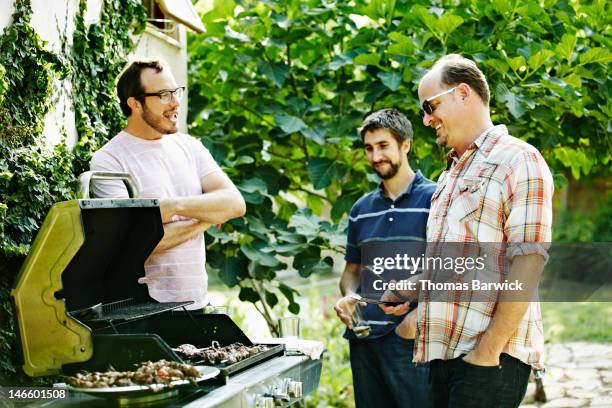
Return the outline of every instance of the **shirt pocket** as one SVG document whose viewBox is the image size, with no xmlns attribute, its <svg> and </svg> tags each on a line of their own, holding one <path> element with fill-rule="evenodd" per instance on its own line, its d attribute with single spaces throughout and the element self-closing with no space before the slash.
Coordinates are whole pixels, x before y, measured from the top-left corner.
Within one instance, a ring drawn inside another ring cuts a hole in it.
<svg viewBox="0 0 612 408">
<path fill-rule="evenodd" d="M 480 188 L 473 190 L 468 190 L 462 193 L 457 199 L 458 218 L 460 222 L 476 221 L 480 219 L 482 214 L 484 197 Z"/>
<path fill-rule="evenodd" d="M 483 210 L 485 212 L 486 196 L 495 196 L 500 182 L 496 164 L 484 162 L 475 167 L 465 174 L 458 186 L 459 194 L 457 198 L 457 208 L 460 222 L 476 221 L 481 222 L 483 217 Z M 495 200 L 495 204 L 500 205 L 501 201 Z M 483 221 L 487 223 L 488 219 Z M 490 201 L 489 204 L 494 204 Z"/>
<path fill-rule="evenodd" d="M 479 220 L 482 214 L 484 197 L 483 186 L 485 183 L 485 179 L 475 176 L 477 177 L 465 177 L 459 182 L 457 195 L 454 199 L 449 212 L 449 216 L 462 223 Z"/>
</svg>

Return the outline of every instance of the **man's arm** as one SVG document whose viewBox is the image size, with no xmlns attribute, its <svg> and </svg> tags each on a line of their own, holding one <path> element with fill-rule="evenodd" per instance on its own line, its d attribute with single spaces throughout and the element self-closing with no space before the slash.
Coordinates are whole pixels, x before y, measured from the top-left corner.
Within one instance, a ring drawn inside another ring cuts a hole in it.
<svg viewBox="0 0 612 408">
<path fill-rule="evenodd" d="M 504 294 L 498 303 L 496 310 L 488 327 L 476 348 L 464 357 L 465 361 L 471 364 L 482 366 L 492 366 L 499 365 L 499 357 L 512 335 L 517 329 L 529 306 L 530 302 L 524 301 L 514 301 L 503 298 L 512 298 L 529 299 L 534 292 L 545 264 L 545 260 L 541 254 L 535 253 L 531 254 L 514 256 L 509 273 L 508 280 L 524 283 L 522 294 Z"/>
<path fill-rule="evenodd" d="M 552 211 L 552 198 L 554 190 L 553 178 L 545 161 L 539 153 L 526 153 L 515 156 L 510 166 L 514 171 L 509 172 L 504 183 L 506 189 L 503 194 L 505 205 L 509 210 L 504 227 L 508 245 L 506 254 L 514 253 L 507 280 L 522 282 L 524 288 L 521 294 L 502 293 L 488 327 L 475 349 L 465 356 L 464 360 L 475 365 L 488 366 L 498 365 L 500 355 L 512 335 L 517 329 L 531 302 L 511 300 L 531 299 L 538 283 L 546 261 L 547 254 L 541 246 L 551 241 Z"/>
<path fill-rule="evenodd" d="M 244 215 L 246 211 L 246 205 L 242 196 L 231 180 L 227 176 L 223 171 L 215 171 L 202 178 L 202 184 L 203 194 L 195 196 L 181 197 L 177 197 L 160 200 L 160 208 L 162 215 L 162 220 L 166 222 L 176 215 L 195 219 L 210 224 L 221 224 L 233 218 L 239 217 Z"/>
<path fill-rule="evenodd" d="M 357 289 L 359 285 L 360 275 L 360 265 L 352 262 L 347 262 L 340 281 L 340 290 L 342 295 L 345 296 L 356 293 Z"/>
<path fill-rule="evenodd" d="M 184 220 L 165 224 L 164 225 L 164 235 L 162 239 L 155 248 L 152 253 L 155 254 L 167 250 L 183 243 L 206 231 L 211 225 L 211 224 L 195 220 Z"/>
</svg>

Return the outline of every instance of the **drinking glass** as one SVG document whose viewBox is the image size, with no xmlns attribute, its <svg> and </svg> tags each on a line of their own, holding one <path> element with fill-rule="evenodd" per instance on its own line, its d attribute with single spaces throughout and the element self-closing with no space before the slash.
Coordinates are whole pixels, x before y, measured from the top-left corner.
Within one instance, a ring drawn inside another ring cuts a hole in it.
<svg viewBox="0 0 612 408">
<path fill-rule="evenodd" d="M 280 337 L 289 338 L 298 338 L 300 334 L 300 317 L 283 317 L 278 320 L 279 331 Z"/>
<path fill-rule="evenodd" d="M 355 308 L 351 317 L 353 326 L 353 331 L 358 338 L 361 338 L 369 336 L 371 332 L 371 326 L 365 322 L 363 315 L 362 307 L 357 304 Z"/>
</svg>

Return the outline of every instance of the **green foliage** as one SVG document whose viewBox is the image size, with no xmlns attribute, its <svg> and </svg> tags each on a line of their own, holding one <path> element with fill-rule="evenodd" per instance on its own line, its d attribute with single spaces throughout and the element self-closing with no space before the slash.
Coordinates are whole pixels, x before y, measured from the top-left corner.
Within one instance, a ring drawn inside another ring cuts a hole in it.
<svg viewBox="0 0 612 408">
<path fill-rule="evenodd" d="M 46 145 L 42 132 L 44 118 L 52 105 L 53 77 L 65 77 L 67 67 L 62 65 L 62 59 L 45 49 L 45 44 L 29 25 L 31 13 L 29 0 L 17 0 L 12 18 L 12 24 L 6 28 L 0 40 L 0 59 L 4 67 L 0 70 L 0 328 L 0 383 L 7 384 L 3 377 L 13 377 L 16 371 L 13 362 L 18 349 L 15 345 L 15 330 L 9 298 L 9 293 L 17 271 L 38 228 L 52 203 L 70 198 L 74 189 L 71 167 L 71 153 L 63 144 L 54 148 Z"/>
<path fill-rule="evenodd" d="M 0 104 L 2 104 L 4 98 L 4 94 L 5 94 L 9 87 L 9 85 L 5 78 L 6 72 L 5 68 L 1 63 L 0 65 Z"/>
<path fill-rule="evenodd" d="M 547 302 L 542 304 L 542 313 L 544 324 L 545 336 L 546 342 L 553 343 L 575 341 L 580 341 L 610 343 L 612 340 L 612 303 L 608 302 Z"/>
<path fill-rule="evenodd" d="M 260 288 L 279 293 L 275 272 L 292 267 L 302 276 L 329 271 L 332 263 L 319 248 L 342 252 L 344 225 L 340 223 L 356 199 L 373 187 L 375 180 L 366 162 L 356 130 L 367 113 L 384 107 L 397 106 L 415 121 L 415 139 L 410 156 L 411 164 L 435 180 L 443 165 L 443 151 L 435 145 L 433 131 L 418 124 L 417 83 L 424 72 L 444 53 L 460 53 L 475 60 L 488 78 L 492 93 L 491 109 L 494 122 L 507 124 L 511 133 L 538 147 L 550 165 L 558 187 L 569 177 L 609 173 L 611 144 L 610 47 L 610 2 L 546 2 L 546 8 L 535 0 L 515 1 L 506 0 L 432 3 L 428 1 L 404 2 L 393 0 L 345 2 L 270 0 L 263 2 L 246 0 L 234 2 L 214 1 L 201 10 L 208 33 L 190 36 L 190 98 L 189 103 L 190 133 L 200 136 L 215 158 L 226 167 L 248 201 L 248 216 L 214 232 L 209 251 L 210 265 L 220 271 L 224 281 L 243 288 L 242 297 L 255 302 L 265 297 Z M 231 257 L 232 266 L 222 260 Z"/>
<path fill-rule="evenodd" d="M 594 212 L 588 214 L 582 211 L 560 211 L 553 226 L 553 242 L 580 242 L 584 243 L 591 242 L 612 242 L 612 193 L 608 192 L 607 196 L 603 197 L 597 208 Z"/>
<path fill-rule="evenodd" d="M 42 134 L 44 118 L 52 105 L 53 77 L 63 78 L 67 70 L 61 58 L 45 49 L 45 44 L 29 25 L 31 11 L 29 1 L 21 0 L 16 1 L 11 25 L 6 28 L 0 40 L 0 58 L 4 66 L 0 71 L 0 240 L 2 257 L 23 256 L 49 206 L 59 198 L 68 198 L 72 189 L 72 180 L 62 174 L 69 166 L 70 154 L 64 146 L 53 148 L 46 145 Z"/>
<path fill-rule="evenodd" d="M 62 58 L 44 48 L 44 44 L 33 28 L 29 26 L 31 13 L 29 0 L 16 0 L 11 25 L 6 28 L 0 40 L 0 52 L 2 56 L 1 60 L 5 70 L 0 90 L 8 90 L 12 96 L 3 100 L 3 107 L 10 113 L 8 126 L 31 126 L 34 133 L 42 131 L 42 123 L 44 116 L 49 110 L 53 101 L 51 97 L 53 86 L 51 72 L 61 77 L 65 76 L 67 69 Z M 11 141 L 20 144 L 27 144 L 33 141 L 35 135 L 29 132 L 21 135 L 25 139 L 15 139 Z"/>
<path fill-rule="evenodd" d="M 612 242 L 612 193 L 608 192 L 607 196 L 601 203 L 594 217 L 593 241 L 602 242 Z"/>
</svg>

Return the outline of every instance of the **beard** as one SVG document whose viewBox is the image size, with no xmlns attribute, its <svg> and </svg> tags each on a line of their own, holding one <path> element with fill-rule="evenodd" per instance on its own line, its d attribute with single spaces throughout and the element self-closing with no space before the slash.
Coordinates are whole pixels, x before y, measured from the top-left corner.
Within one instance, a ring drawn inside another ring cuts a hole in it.
<svg viewBox="0 0 612 408">
<path fill-rule="evenodd" d="M 398 162 L 387 161 L 379 162 L 380 163 L 386 163 L 390 166 L 387 169 L 380 171 L 375 168 L 374 169 L 374 170 L 378 175 L 381 179 L 386 180 L 392 178 L 396 175 L 399 170 L 401 164 L 398 160 Z"/>
<path fill-rule="evenodd" d="M 172 134 L 177 132 L 178 128 L 177 124 L 165 125 L 163 123 L 164 118 L 163 114 L 157 115 L 153 114 L 144 103 L 143 105 L 143 112 L 142 117 L 146 124 L 158 132 L 162 134 Z"/>
</svg>

